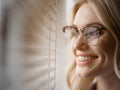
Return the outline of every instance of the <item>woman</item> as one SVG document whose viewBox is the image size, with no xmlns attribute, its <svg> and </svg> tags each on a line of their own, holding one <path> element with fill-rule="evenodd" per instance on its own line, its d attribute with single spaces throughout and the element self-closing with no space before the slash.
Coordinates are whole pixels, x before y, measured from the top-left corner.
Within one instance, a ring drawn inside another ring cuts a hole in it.
<svg viewBox="0 0 120 90">
<path fill-rule="evenodd" d="M 118 0 L 78 0 L 75 4 L 72 11 L 71 20 L 69 24 L 69 26 L 65 26 L 63 29 L 63 33 L 64 31 L 68 40 L 69 38 L 71 47 L 73 54 L 73 58 L 72 63 L 68 69 L 67 74 L 67 83 L 70 90 L 120 90 L 120 63 L 119 57 L 120 57 L 120 30 L 120 1 Z"/>
</svg>

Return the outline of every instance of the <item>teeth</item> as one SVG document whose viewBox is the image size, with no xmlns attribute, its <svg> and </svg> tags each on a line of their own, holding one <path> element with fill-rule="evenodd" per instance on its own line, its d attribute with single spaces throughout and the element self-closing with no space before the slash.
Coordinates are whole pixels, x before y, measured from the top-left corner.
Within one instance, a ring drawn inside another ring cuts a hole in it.
<svg viewBox="0 0 120 90">
<path fill-rule="evenodd" d="M 80 61 L 84 61 L 96 59 L 98 57 L 91 57 L 85 56 L 82 56 L 78 57 L 79 62 Z"/>
</svg>

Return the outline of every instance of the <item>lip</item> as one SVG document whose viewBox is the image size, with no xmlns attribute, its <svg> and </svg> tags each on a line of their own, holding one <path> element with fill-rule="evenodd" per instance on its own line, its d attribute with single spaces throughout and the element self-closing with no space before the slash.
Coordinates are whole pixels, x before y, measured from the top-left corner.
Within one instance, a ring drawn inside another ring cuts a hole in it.
<svg viewBox="0 0 120 90">
<path fill-rule="evenodd" d="M 77 64 L 77 65 L 81 66 L 85 66 L 90 64 L 96 61 L 96 60 L 83 61 L 76 60 Z"/>
</svg>

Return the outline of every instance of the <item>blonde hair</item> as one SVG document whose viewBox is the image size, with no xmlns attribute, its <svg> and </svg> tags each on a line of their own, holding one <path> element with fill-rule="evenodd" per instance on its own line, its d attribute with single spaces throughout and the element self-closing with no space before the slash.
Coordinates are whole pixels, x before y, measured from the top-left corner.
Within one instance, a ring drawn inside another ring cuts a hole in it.
<svg viewBox="0 0 120 90">
<path fill-rule="evenodd" d="M 120 1 L 118 0 L 77 0 L 74 6 L 73 5 L 73 10 L 72 10 L 70 19 L 71 19 L 70 23 L 68 24 L 72 24 L 74 20 L 75 15 L 78 10 L 82 4 L 83 5 L 85 3 L 89 3 L 89 4 L 95 12 L 98 18 L 103 25 L 112 33 L 116 40 L 116 50 L 115 55 L 114 66 L 115 72 L 119 79 L 120 77 L 120 59 L 119 61 L 120 55 L 120 41 L 119 43 L 120 37 L 120 24 L 119 26 L 120 22 Z M 67 72 L 66 76 L 67 82 L 69 89 L 70 90 L 87 90 L 91 85 L 94 79 L 95 78 L 81 78 L 80 76 L 76 75 L 75 68 L 76 70 L 76 65 L 75 60 L 72 60 L 72 61 L 67 70 Z"/>
</svg>

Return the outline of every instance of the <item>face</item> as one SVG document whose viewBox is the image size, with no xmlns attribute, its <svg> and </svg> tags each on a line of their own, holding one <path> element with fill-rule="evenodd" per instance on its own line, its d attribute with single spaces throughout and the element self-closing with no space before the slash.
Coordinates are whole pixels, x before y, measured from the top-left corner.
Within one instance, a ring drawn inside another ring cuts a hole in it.
<svg viewBox="0 0 120 90">
<path fill-rule="evenodd" d="M 103 30 L 101 33 L 99 37 L 97 37 L 97 43 L 96 45 L 92 45 L 85 41 L 82 34 L 80 33 L 77 38 L 71 38 L 71 42 L 72 50 L 74 54 L 74 58 L 76 62 L 76 73 L 77 73 L 82 77 L 93 77 L 97 76 L 108 75 L 114 71 L 113 66 L 114 57 L 116 42 L 114 38 L 111 33 L 107 30 Z M 73 24 L 79 28 L 82 28 L 86 26 L 86 25 L 90 25 L 90 24 L 94 25 L 96 23 L 99 25 L 97 26 L 101 26 L 101 24 L 99 20 L 96 15 L 92 9 L 89 4 L 83 4 L 78 10 L 75 16 L 75 18 Z"/>
</svg>

